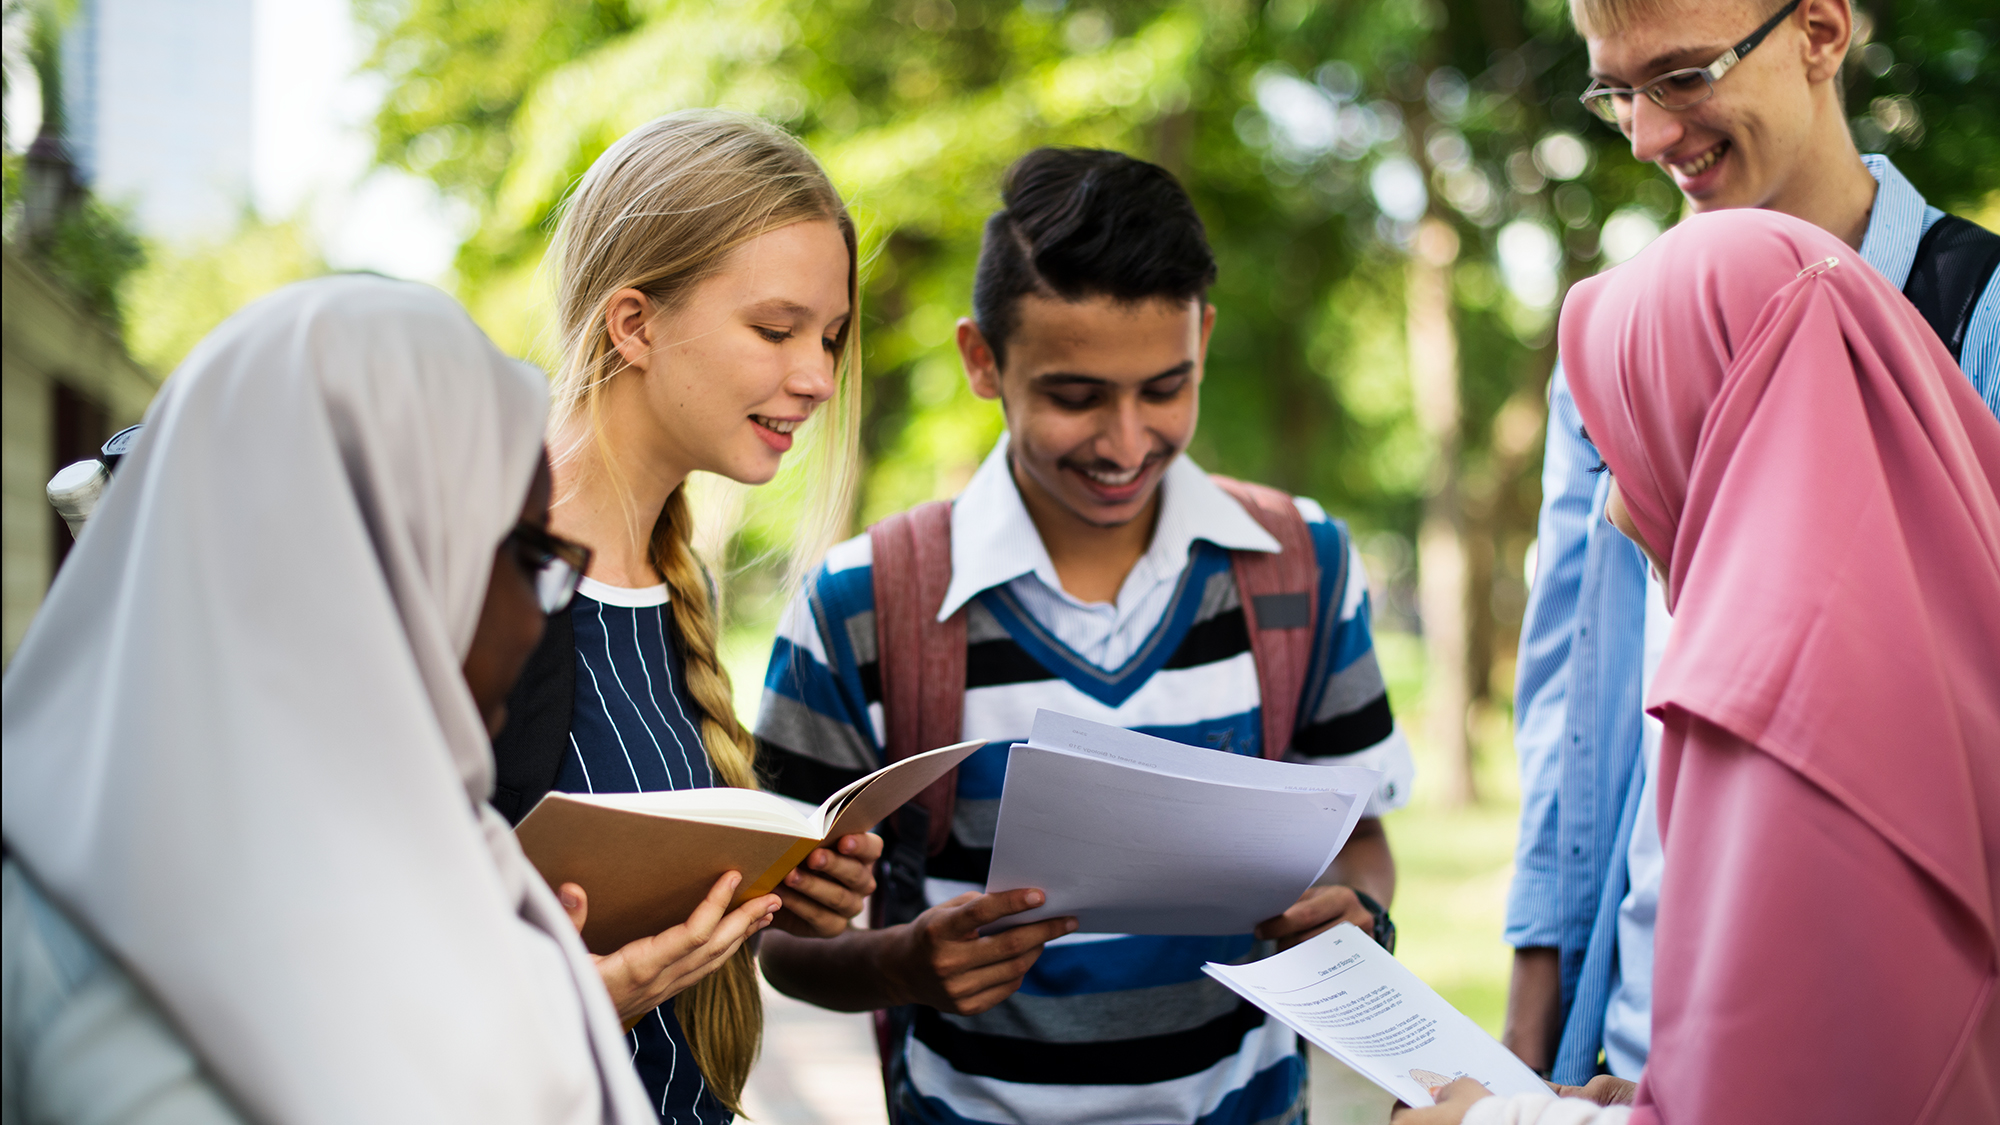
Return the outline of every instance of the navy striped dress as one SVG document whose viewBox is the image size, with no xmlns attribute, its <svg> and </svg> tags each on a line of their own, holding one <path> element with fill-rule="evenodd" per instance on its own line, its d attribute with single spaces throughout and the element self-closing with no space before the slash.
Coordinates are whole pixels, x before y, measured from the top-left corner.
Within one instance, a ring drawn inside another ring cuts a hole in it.
<svg viewBox="0 0 2000 1125">
<path fill-rule="evenodd" d="M 665 585 L 644 589 L 613 587 L 584 578 L 571 608 L 578 657 L 569 750 L 554 787 L 559 791 L 593 793 L 660 791 L 714 786 L 717 782 L 699 732 L 699 710 L 689 695 Z M 628 1035 L 636 1067 L 664 1124 L 673 1125 L 722 1125 L 733 1119 L 707 1088 L 670 1001 L 646 1015 Z"/>
</svg>

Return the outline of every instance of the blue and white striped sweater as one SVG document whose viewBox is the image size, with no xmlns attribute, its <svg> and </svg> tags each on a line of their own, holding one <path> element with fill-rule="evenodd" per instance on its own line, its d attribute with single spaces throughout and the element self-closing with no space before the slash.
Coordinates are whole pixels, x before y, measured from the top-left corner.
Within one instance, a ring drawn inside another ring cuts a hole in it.
<svg viewBox="0 0 2000 1125">
<path fill-rule="evenodd" d="M 1200 974 L 1203 961 L 1241 961 L 1259 952 L 1250 935 L 1216 938 L 1073 934 L 1048 946 L 1014 997 L 976 1018 L 921 1011 L 906 1048 L 910 1082 L 896 1097 L 914 1119 L 929 1122 L 1033 1120 L 1258 1122 L 1298 1120 L 1304 1070 L 1292 1035 Z M 1045 707 L 1228 752 L 1259 754 L 1262 736 L 1255 670 L 1227 552 L 1198 540 L 1165 615 L 1122 669 L 1099 669 L 1066 647 L 1005 585 L 983 591 L 969 604 L 965 736 L 990 742 L 961 767 L 952 835 L 927 871 L 926 898 L 933 903 L 984 885 L 1009 744 L 1026 737 L 1036 709 Z M 883 761 L 870 550 L 865 536 L 837 547 L 781 624 L 758 725 L 763 766 L 780 792 L 811 801 Z M 1369 634 L 1365 583 L 1344 528 L 1322 517 L 1311 525 L 1322 564 L 1322 619 L 1292 758 L 1378 766 L 1391 776 L 1370 811 L 1401 805 L 1409 785 L 1408 753 L 1389 713 Z"/>
</svg>

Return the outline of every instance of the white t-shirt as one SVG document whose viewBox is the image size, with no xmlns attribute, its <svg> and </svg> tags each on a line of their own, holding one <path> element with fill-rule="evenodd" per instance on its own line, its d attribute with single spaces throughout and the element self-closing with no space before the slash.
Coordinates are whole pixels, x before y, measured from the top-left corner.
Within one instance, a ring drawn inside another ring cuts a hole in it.
<svg viewBox="0 0 2000 1125">
<path fill-rule="evenodd" d="M 1607 1008 L 1604 1036 L 1607 1065 L 1614 1076 L 1635 1081 L 1640 1077 L 1649 1051 L 1655 923 L 1664 862 L 1657 817 L 1658 760 L 1663 728 L 1656 718 L 1643 715 L 1642 752 L 1638 768 L 1644 771 L 1644 781 L 1627 855 L 1628 891 L 1618 910 L 1618 970 Z M 1671 619 L 1664 602 L 1663 588 L 1648 568 L 1641 699 L 1650 695 L 1652 682 L 1670 633 Z"/>
</svg>

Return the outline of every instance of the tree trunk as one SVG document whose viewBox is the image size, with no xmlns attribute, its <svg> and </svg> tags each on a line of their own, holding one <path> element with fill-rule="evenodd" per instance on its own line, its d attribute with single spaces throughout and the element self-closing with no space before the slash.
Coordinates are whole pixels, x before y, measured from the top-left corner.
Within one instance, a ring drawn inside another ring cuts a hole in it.
<svg viewBox="0 0 2000 1125">
<path fill-rule="evenodd" d="M 1458 236 L 1447 223 L 1432 216 L 1420 224 L 1410 258 L 1406 297 L 1406 331 L 1416 416 L 1434 451 L 1431 481 L 1418 538 L 1419 606 L 1429 666 L 1426 727 L 1439 753 L 1441 774 L 1438 787 L 1443 804 L 1457 806 L 1477 800 L 1467 720 L 1470 700 L 1468 593 L 1469 574 L 1460 483 L 1460 414 L 1457 341 L 1451 315 L 1450 272 L 1458 250 Z"/>
</svg>

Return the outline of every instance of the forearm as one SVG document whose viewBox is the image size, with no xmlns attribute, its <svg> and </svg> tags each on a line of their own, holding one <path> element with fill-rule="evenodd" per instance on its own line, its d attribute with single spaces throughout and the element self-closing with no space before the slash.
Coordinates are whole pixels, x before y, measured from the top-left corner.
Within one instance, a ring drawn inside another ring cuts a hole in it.
<svg viewBox="0 0 2000 1125">
<path fill-rule="evenodd" d="M 853 929 L 830 939 L 802 938 L 777 930 L 766 932 L 760 958 L 765 978 L 783 994 L 830 1010 L 856 1012 L 874 1010 L 910 1002 L 892 982 L 892 974 L 885 969 L 899 947 L 905 925 L 881 930 Z"/>
<path fill-rule="evenodd" d="M 1502 1042 L 1531 1068 L 1541 1072 L 1548 1072 L 1553 1065 L 1562 1030 L 1560 952 L 1554 947 L 1523 947 L 1515 951 L 1502 1038 Z"/>
<path fill-rule="evenodd" d="M 1347 886 L 1370 896 L 1386 908 L 1392 905 L 1396 879 L 1395 864 L 1386 833 L 1378 817 L 1362 817 L 1346 844 L 1317 884 Z"/>
</svg>

